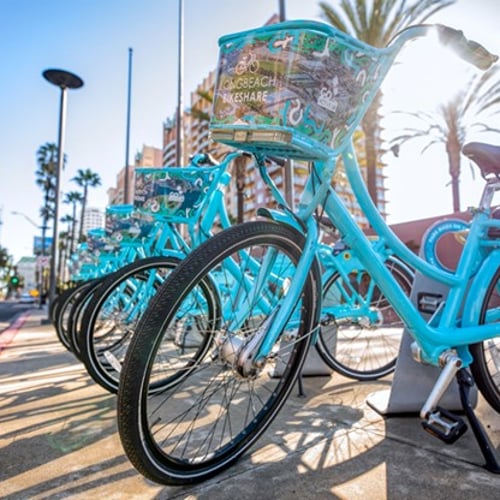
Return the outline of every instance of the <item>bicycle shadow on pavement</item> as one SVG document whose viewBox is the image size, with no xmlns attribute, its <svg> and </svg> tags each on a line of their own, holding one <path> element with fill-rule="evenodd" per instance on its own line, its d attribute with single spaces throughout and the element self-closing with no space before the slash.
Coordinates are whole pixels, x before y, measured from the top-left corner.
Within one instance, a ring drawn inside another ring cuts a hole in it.
<svg viewBox="0 0 500 500">
<path fill-rule="evenodd" d="M 292 393 L 285 407 L 255 446 L 234 465 L 214 478 L 194 486 L 166 487 L 154 498 L 216 498 L 220 500 L 235 498 L 240 500 L 271 499 L 375 498 L 420 498 L 429 494 L 441 498 L 450 498 L 450 487 L 455 492 L 452 496 L 462 499 L 497 499 L 500 486 L 500 476 L 485 471 L 481 466 L 484 462 L 470 431 L 453 446 L 448 446 L 424 432 L 416 415 L 383 418 L 366 404 L 366 397 L 369 393 L 390 387 L 390 379 L 371 383 L 359 383 L 334 375 L 331 379 L 315 378 L 306 381 L 307 400 Z M 492 414 L 492 410 L 482 407 L 480 412 L 485 413 L 487 422 L 496 417 L 496 445 L 498 453 L 500 437 L 499 417 Z"/>
<path fill-rule="evenodd" d="M 0 394 L 0 423 L 2 430 L 0 441 L 0 489 L 5 497 L 13 499 L 63 497 L 87 498 L 91 495 L 101 497 L 187 498 L 227 500 L 237 498 L 241 500 L 351 498 L 413 498 L 430 494 L 444 498 L 450 496 L 450 487 L 467 486 L 456 498 L 496 499 L 500 488 L 499 478 L 470 463 L 483 463 L 470 431 L 451 448 L 423 432 L 416 417 L 398 417 L 385 419 L 365 404 L 368 393 L 391 387 L 390 377 L 376 382 L 359 383 L 335 374 L 330 377 L 304 377 L 305 397 L 299 397 L 296 386 L 283 409 L 262 437 L 236 464 L 215 477 L 197 485 L 177 487 L 158 485 L 147 480 L 134 469 L 123 452 L 116 427 L 115 396 L 106 392 L 92 381 L 83 367 L 55 341 L 45 348 L 23 353 L 20 360 L 29 361 L 22 369 L 11 365 L 8 378 L 0 371 L 0 385 L 10 389 Z M 498 416 L 486 411 L 492 432 L 496 434 L 495 446 L 500 441 Z M 16 348 L 23 350 L 29 346 L 17 337 Z M 0 362 L 15 363 L 19 361 L 0 358 Z M 24 378 L 13 382 L 20 372 Z M 21 370 L 13 376 L 11 370 Z"/>
</svg>

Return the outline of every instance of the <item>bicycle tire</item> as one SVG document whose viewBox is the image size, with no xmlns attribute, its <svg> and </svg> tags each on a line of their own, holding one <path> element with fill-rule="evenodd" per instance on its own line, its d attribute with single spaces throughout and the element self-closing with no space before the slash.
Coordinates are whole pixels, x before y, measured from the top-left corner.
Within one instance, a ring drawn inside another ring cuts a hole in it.
<svg viewBox="0 0 500 500">
<path fill-rule="evenodd" d="M 365 271 L 356 271 L 349 274 L 350 283 L 347 287 L 340 274 L 336 273 L 327 279 L 323 287 L 323 305 L 341 304 L 343 294 L 350 294 L 352 285 L 362 296 L 362 300 L 369 299 L 371 312 L 375 312 L 377 317 L 376 323 L 366 317 L 353 315 L 337 321 L 334 317 L 323 318 L 316 347 L 322 359 L 328 367 L 346 377 L 361 381 L 373 381 L 388 375 L 394 371 L 404 328 L 404 324 L 377 286 L 370 286 L 371 276 Z M 400 264 L 393 258 L 385 263 L 406 294 L 410 295 L 413 278 L 405 267 Z M 372 294 L 368 298 L 367 293 Z"/>
<path fill-rule="evenodd" d="M 493 409 L 500 414 L 500 337 L 496 337 L 491 339 L 471 345 L 470 350 L 473 357 L 473 361 L 470 367 L 473 376 L 480 392 Z M 500 307 L 500 267 L 496 271 L 488 287 L 483 300 L 480 315 L 480 324 L 487 323 L 487 313 L 489 309 Z"/>
<path fill-rule="evenodd" d="M 78 339 L 79 335 L 78 334 L 82 326 L 82 318 L 86 308 L 93 296 L 103 283 L 105 277 L 101 277 L 94 280 L 84 289 L 81 292 L 72 303 L 68 314 L 67 333 L 72 351 L 81 362 L 81 351 Z"/>
<path fill-rule="evenodd" d="M 316 311 L 321 292 L 321 278 L 316 261 L 308 275 L 293 317 L 294 329 L 284 331 L 288 340 L 277 341 L 270 354 L 253 374 L 238 374 L 235 366 L 236 342 L 248 342 L 270 316 L 263 314 L 262 294 L 247 296 L 248 289 L 241 284 L 246 276 L 244 264 L 252 261 L 247 256 L 264 256 L 270 248 L 278 253 L 281 270 L 291 276 L 302 253 L 304 237 L 293 228 L 270 221 L 256 221 L 234 226 L 219 233 L 193 251 L 178 266 L 152 300 L 127 351 L 117 398 L 118 428 L 123 447 L 132 464 L 147 478 L 162 484 L 188 484 L 204 480 L 225 469 L 250 448 L 272 422 L 284 404 L 299 374 L 319 318 Z M 167 336 L 168 328 L 174 321 L 178 312 L 183 313 L 185 301 L 191 306 L 192 318 L 207 329 L 206 334 L 214 337 L 213 349 L 193 367 L 189 374 L 161 391 L 154 392 L 155 376 L 162 377 L 166 374 L 156 362 Z M 193 300 L 211 279 L 216 279 L 222 312 L 230 312 L 224 316 Z M 276 311 L 280 296 L 286 295 L 288 288 L 271 279 L 262 281 L 258 292 L 270 292 L 269 310 Z M 233 310 L 235 298 L 259 303 L 259 309 Z M 234 315 L 238 314 L 240 330 L 225 331 Z M 236 262 L 241 270 L 241 280 L 229 275 L 227 271 Z M 273 375 L 280 362 L 283 368 L 279 376 Z M 177 437 L 173 434 L 179 430 L 178 425 L 185 428 Z M 229 293 L 230 285 L 236 285 L 236 289 Z M 154 426 L 162 422 L 162 430 Z M 286 275 L 276 272 L 272 277 Z"/>
<path fill-rule="evenodd" d="M 149 282 L 153 272 L 169 273 L 178 266 L 179 258 L 160 256 L 141 259 L 121 268 L 112 275 L 106 278 L 90 300 L 83 313 L 82 322 L 82 327 L 78 333 L 78 343 L 80 350 L 80 357 L 93 380 L 103 388 L 112 393 L 117 393 L 121 368 L 125 354 L 138 322 L 150 299 L 154 290 L 146 290 L 144 294 L 134 288 L 135 297 L 127 295 L 127 290 L 131 289 L 139 281 Z"/>
<path fill-rule="evenodd" d="M 53 301 L 49 304 L 49 312 L 48 316 L 53 325 L 55 326 L 59 308 L 63 299 L 64 295 L 70 293 L 73 289 L 73 287 L 72 287 L 68 289 L 56 295 L 56 296 Z"/>
<path fill-rule="evenodd" d="M 77 300 L 79 295 L 85 291 L 85 289 L 89 287 L 94 280 L 89 280 L 78 284 L 77 286 L 61 295 L 61 299 L 57 309 L 54 326 L 56 331 L 56 334 L 61 344 L 71 353 L 75 354 L 73 349 L 71 340 L 69 334 L 69 326 L 68 324 L 73 304 Z"/>
</svg>

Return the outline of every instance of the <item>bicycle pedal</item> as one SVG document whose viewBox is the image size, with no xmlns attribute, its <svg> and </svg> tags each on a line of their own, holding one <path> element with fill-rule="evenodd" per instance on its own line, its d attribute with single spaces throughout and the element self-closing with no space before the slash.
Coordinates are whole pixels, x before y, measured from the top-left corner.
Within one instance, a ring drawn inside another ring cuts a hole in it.
<svg viewBox="0 0 500 500">
<path fill-rule="evenodd" d="M 463 419 L 444 409 L 439 407 L 437 407 L 435 411 L 430 414 L 427 419 L 422 422 L 424 430 L 448 444 L 452 444 L 458 440 L 467 430 L 467 425 Z"/>
</svg>

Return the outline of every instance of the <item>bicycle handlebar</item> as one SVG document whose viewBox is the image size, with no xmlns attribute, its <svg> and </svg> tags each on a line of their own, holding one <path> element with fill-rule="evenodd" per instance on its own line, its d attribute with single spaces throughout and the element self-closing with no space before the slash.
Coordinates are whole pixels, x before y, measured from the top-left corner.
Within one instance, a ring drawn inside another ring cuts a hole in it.
<svg viewBox="0 0 500 500">
<path fill-rule="evenodd" d="M 438 36 L 441 43 L 446 46 L 450 46 L 462 59 L 474 65 L 481 70 L 487 70 L 498 60 L 498 56 L 491 53 L 484 47 L 480 44 L 465 37 L 462 31 L 440 24 L 435 25 L 438 32 Z"/>
<path fill-rule="evenodd" d="M 498 56 L 491 53 L 479 43 L 466 38 L 462 31 L 440 24 L 417 24 L 405 28 L 396 34 L 389 43 L 387 47 L 399 50 L 407 41 L 427 35 L 429 31 L 433 30 L 437 31 L 439 40 L 444 46 L 448 46 L 460 57 L 465 61 L 473 65 L 482 70 L 487 70 L 498 60 Z"/>
</svg>

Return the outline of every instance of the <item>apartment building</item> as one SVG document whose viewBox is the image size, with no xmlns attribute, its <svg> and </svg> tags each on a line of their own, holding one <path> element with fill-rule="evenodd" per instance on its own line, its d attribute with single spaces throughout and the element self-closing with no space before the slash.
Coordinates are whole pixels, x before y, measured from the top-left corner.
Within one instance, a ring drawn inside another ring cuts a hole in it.
<svg viewBox="0 0 500 500">
<path fill-rule="evenodd" d="M 98 208 L 92 207 L 87 207 L 83 216 L 83 233 L 86 235 L 90 229 L 104 227 L 104 214 L 103 210 Z"/>
<path fill-rule="evenodd" d="M 147 145 L 143 145 L 142 150 L 136 153 L 134 160 L 134 164 L 128 168 L 128 202 L 132 204 L 134 193 L 134 171 L 136 167 L 159 167 L 163 166 L 162 149 Z M 116 179 L 116 185 L 107 189 L 108 199 L 108 205 L 116 205 L 125 203 L 125 177 L 127 169 L 124 166 L 118 173 Z"/>
</svg>

